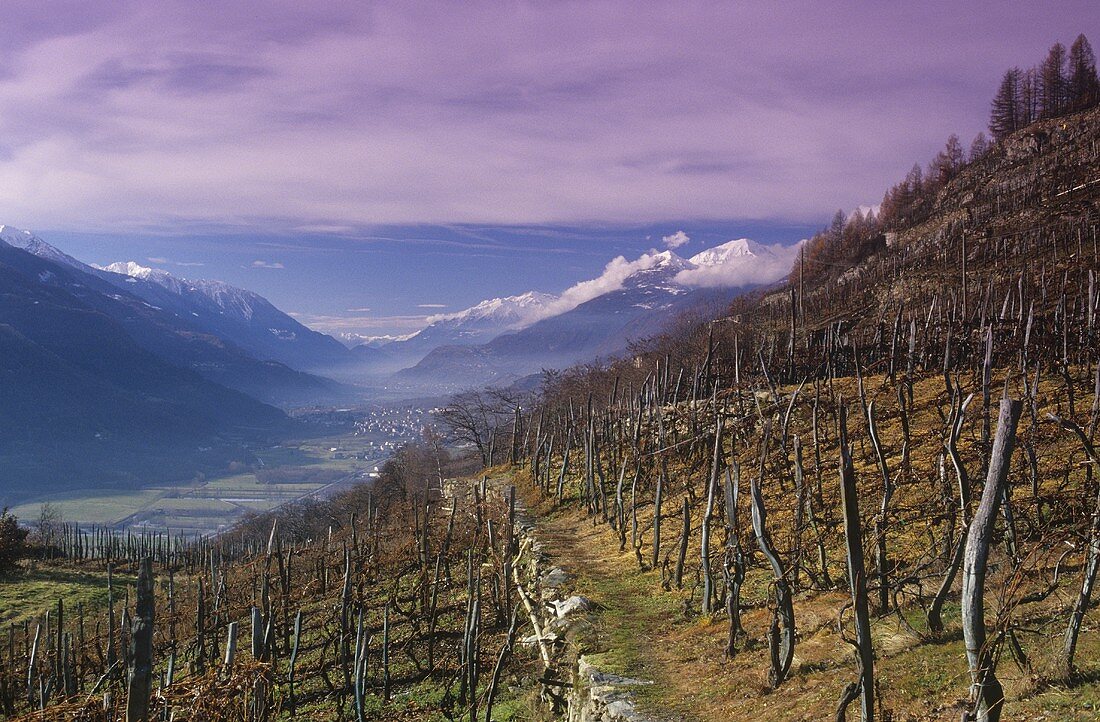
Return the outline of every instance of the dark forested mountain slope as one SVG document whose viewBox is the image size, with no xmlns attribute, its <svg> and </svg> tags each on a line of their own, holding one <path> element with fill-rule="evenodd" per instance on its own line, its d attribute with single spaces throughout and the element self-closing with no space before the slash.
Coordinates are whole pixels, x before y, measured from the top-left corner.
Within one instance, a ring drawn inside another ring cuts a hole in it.
<svg viewBox="0 0 1100 722">
<path fill-rule="evenodd" d="M 285 414 L 244 394 L 213 383 L 192 370 L 171 365 L 136 343 L 123 323 L 102 312 L 87 300 L 96 297 L 65 268 L 7 246 L 0 248 L 0 372 L 3 376 L 0 398 L 0 473 L 6 481 L 2 501 L 33 484 L 36 488 L 63 487 L 71 480 L 105 479 L 124 480 L 132 474 L 160 464 L 158 477 L 170 468 L 169 458 L 194 456 L 203 445 L 212 463 L 225 447 L 238 440 L 263 438 L 290 427 Z"/>
<path fill-rule="evenodd" d="M 294 370 L 279 362 L 257 359 L 235 343 L 208 330 L 180 305 L 173 311 L 172 298 L 155 296 L 146 283 L 142 286 L 159 305 L 135 293 L 125 277 L 86 266 L 33 236 L 23 238 L 7 229 L 3 236 L 26 247 L 16 247 L 6 242 L 0 244 L 0 261 L 37 284 L 65 290 L 85 307 L 96 310 L 119 323 L 137 345 L 170 364 L 192 369 L 207 379 L 243 392 L 269 403 L 283 404 L 308 402 L 341 396 L 345 390 L 330 380 Z"/>
<path fill-rule="evenodd" d="M 325 369 L 346 362 L 349 356 L 347 348 L 336 339 L 306 327 L 279 309 L 259 294 L 218 281 L 184 279 L 163 271 L 128 262 L 111 264 L 100 271 L 102 278 L 156 306 L 172 311 L 207 332 L 237 346 L 258 359 L 276 361 L 301 370 Z"/>
</svg>

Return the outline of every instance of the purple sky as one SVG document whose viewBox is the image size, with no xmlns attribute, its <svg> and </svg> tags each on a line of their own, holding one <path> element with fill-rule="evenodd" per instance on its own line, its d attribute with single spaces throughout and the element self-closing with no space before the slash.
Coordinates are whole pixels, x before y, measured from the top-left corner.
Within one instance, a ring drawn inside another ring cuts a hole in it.
<svg viewBox="0 0 1100 722">
<path fill-rule="evenodd" d="M 872 203 L 917 160 L 927 161 L 952 131 L 968 141 L 984 127 L 990 98 L 1005 67 L 1036 63 L 1055 40 L 1069 44 L 1080 31 L 1100 43 L 1100 15 L 1095 2 L 754 3 L 530 2 L 502 3 L 248 2 L 8 2 L 3 9 L 4 47 L 0 69 L 0 222 L 38 230 L 137 237 L 224 234 L 228 245 L 240 234 L 327 236 L 368 243 L 367 227 L 430 224 L 669 224 L 669 233 L 693 219 L 824 224 L 834 209 Z M 290 295 L 280 300 L 304 313 L 323 313 Z M 594 252 L 592 265 L 603 265 L 611 254 Z"/>
</svg>

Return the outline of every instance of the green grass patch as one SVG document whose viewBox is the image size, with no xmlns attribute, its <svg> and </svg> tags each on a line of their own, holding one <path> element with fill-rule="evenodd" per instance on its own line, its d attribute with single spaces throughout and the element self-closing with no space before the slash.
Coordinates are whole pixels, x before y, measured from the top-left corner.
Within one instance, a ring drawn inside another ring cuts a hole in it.
<svg viewBox="0 0 1100 722">
<path fill-rule="evenodd" d="M 42 566 L 19 575 L 0 579 L 0 624 L 19 623 L 36 617 L 56 608 L 57 600 L 63 598 L 67 614 L 74 614 L 81 603 L 87 611 L 104 607 L 107 603 L 107 577 L 105 572 L 91 572 L 55 567 Z M 123 598 L 125 586 L 135 584 L 134 577 L 115 575 L 113 582 L 117 599 Z"/>
</svg>

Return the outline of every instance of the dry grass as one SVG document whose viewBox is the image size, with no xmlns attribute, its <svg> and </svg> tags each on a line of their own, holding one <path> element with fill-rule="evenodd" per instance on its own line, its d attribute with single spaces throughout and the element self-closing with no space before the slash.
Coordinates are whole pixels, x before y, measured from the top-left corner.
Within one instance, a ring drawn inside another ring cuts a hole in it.
<svg viewBox="0 0 1100 722">
<path fill-rule="evenodd" d="M 857 677 L 852 653 L 837 632 L 837 613 L 847 599 L 846 574 L 840 536 L 835 409 L 824 393 L 818 421 L 823 524 L 830 575 L 839 588 L 799 591 L 794 602 L 798 637 L 792 677 L 777 691 L 767 689 L 768 572 L 753 568 L 745 584 L 743 621 L 749 636 L 733 660 L 723 659 L 727 624 L 724 612 L 708 620 L 684 614 L 684 600 L 697 613 L 700 527 L 710 449 L 706 438 L 692 448 L 685 409 L 666 410 L 678 420 L 668 424 L 683 442 L 669 459 L 670 485 L 663 508 L 662 557 L 675 562 L 680 533 L 681 497 L 692 498 L 692 529 L 684 591 L 662 591 L 663 572 L 647 568 L 652 534 L 652 468 L 647 473 L 639 516 L 643 568 L 630 548 L 620 553 L 617 535 L 606 525 L 593 526 L 579 501 L 580 478 L 567 479 L 567 504 L 561 509 L 531 489 L 528 472 L 516 476 L 560 565 L 575 576 L 576 590 L 602 604 L 599 660 L 612 671 L 657 682 L 640 694 L 643 706 L 663 716 L 688 720 L 791 720 L 831 718 L 842 687 Z M 1058 720 L 1096 719 L 1100 695 L 1100 625 L 1086 626 L 1077 656 L 1082 678 L 1073 686 L 1050 686 L 1042 680 L 1055 661 L 1083 556 L 1079 547 L 1065 558 L 1061 587 L 1041 603 L 1011 607 L 1012 600 L 1046 585 L 1057 557 L 1070 546 L 1095 496 L 1095 487 L 1086 484 L 1076 440 L 1043 418 L 1048 411 L 1066 412 L 1067 398 L 1060 379 L 1043 379 L 1038 396 L 1040 425 L 1033 428 L 1025 411 L 1011 474 L 1023 572 L 1018 576 L 998 543 L 986 594 L 992 620 L 1001 608 L 1012 619 L 1032 669 L 1021 669 L 1005 650 L 999 671 L 1008 699 L 1006 714 L 1014 718 Z M 930 553 L 931 538 L 942 548 L 946 505 L 938 465 L 950 400 L 939 375 L 915 382 L 911 410 L 910 469 L 900 470 L 902 436 L 896 389 L 885 377 L 865 378 L 868 397 L 876 402 L 878 426 L 897 487 L 887 537 L 891 558 L 909 570 L 923 569 L 902 600 L 907 625 L 891 614 L 873 623 L 880 702 L 898 720 L 957 720 L 968 695 L 969 680 L 954 599 L 943 611 L 948 630 L 936 640 L 929 634 L 916 595 L 928 598 L 938 583 L 942 562 Z M 869 442 L 855 381 L 837 381 L 836 393 L 847 401 L 865 530 L 870 528 L 882 494 L 881 475 Z M 794 495 L 789 463 L 779 446 L 777 429 L 762 482 L 772 536 L 788 560 L 794 536 Z M 759 428 L 755 409 L 747 406 L 745 416 L 728 424 L 727 451 L 741 463 L 743 545 L 756 548 L 748 530 L 747 483 L 758 467 Z M 983 478 L 980 394 L 971 404 L 959 446 L 977 498 Z M 811 424 L 812 389 L 804 389 L 792 417 L 790 433 L 801 437 L 807 484 L 817 484 Z M 1037 496 L 1032 495 L 1024 445 L 1035 447 L 1040 473 Z M 1084 425 L 1092 399 L 1090 386 L 1077 388 L 1078 421 Z M 724 535 L 716 519 L 712 557 L 718 571 Z M 1009 375 L 1008 389 L 1022 395 L 1019 378 Z M 781 414 L 793 389 L 787 388 L 776 408 Z M 863 539 L 871 566 L 873 536 Z M 958 488 L 948 465 L 947 489 Z M 806 551 L 807 565 L 816 569 L 816 555 Z M 995 375 L 993 388 L 1004 388 L 1006 378 Z M 727 402 L 727 411 L 737 416 L 736 403 Z M 807 550 L 813 532 L 803 529 Z"/>
</svg>

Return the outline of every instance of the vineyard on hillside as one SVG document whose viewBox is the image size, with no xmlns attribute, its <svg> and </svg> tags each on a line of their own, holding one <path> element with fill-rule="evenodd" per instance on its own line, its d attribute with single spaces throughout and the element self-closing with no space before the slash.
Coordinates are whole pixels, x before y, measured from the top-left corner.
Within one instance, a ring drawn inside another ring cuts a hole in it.
<svg viewBox="0 0 1100 722">
<path fill-rule="evenodd" d="M 495 478 L 510 478 L 537 514 L 576 514 L 626 555 L 655 595 L 676 594 L 682 618 L 700 621 L 682 634 L 700 643 L 683 667 L 712 694 L 705 704 L 732 719 L 862 718 L 995 720 L 1050 712 L 1038 696 L 1052 688 L 1068 690 L 1084 720 L 1097 710 L 1100 642 L 1094 589 L 1100 569 L 1100 212 L 1100 112 L 1094 109 L 1036 123 L 1005 138 L 943 185 L 915 223 L 876 235 L 857 257 L 820 250 L 785 285 L 742 298 L 721 319 L 685 322 L 663 336 L 639 342 L 627 358 L 551 374 L 533 399 L 513 390 L 461 395 L 439 417 L 458 439 L 481 448 Z M 454 468 L 439 447 L 414 443 L 388 465 L 380 480 L 332 499 L 261 517 L 218 539 L 200 541 L 67 530 L 41 565 L 108 576 L 107 601 L 88 608 L 59 599 L 48 613 L 10 625 L 0 649 L 0 711 L 9 718 L 59 720 L 510 719 L 564 714 L 578 670 L 551 664 L 538 598 L 520 577 L 514 491 Z M 893 660 L 916 653 L 931 680 L 914 692 Z M 647 644 L 678 622 L 669 616 L 636 625 L 633 645 Z M 657 710 L 675 694 L 652 690 Z M 676 709 L 684 718 L 704 718 L 699 710 Z"/>
<path fill-rule="evenodd" d="M 475 487 L 444 490 L 439 474 L 408 478 L 410 469 L 424 469 L 425 456 L 413 460 L 411 452 L 400 456 L 372 489 L 358 488 L 329 502 L 298 506 L 282 514 L 257 518 L 234 533 L 214 541 L 185 543 L 158 536 L 115 537 L 69 531 L 59 538 L 53 563 L 72 570 L 107 569 L 107 603 L 97 610 L 68 607 L 62 597 L 42 618 L 10 624 L 0 655 L 0 710 L 12 718 L 104 720 L 124 719 L 357 719 L 441 715 L 495 716 L 522 703 L 501 689 L 514 673 L 511 661 L 517 613 L 509 566 L 515 540 L 506 495 Z"/>
<path fill-rule="evenodd" d="M 821 664 L 849 669 L 833 691 L 829 713 L 843 719 L 850 704 L 862 707 L 862 718 L 998 719 L 1002 710 L 1054 685 L 1094 689 L 1096 639 L 1089 622 L 1100 555 L 1100 505 L 1096 432 L 1100 422 L 1100 220 L 1094 207 L 1100 194 L 1100 113 L 1089 111 L 1031 127 L 1004 140 L 938 192 L 933 210 L 920 224 L 891 233 L 867 259 L 756 295 L 737 303 L 728 316 L 639 343 L 632 358 L 551 375 L 526 416 L 500 403 L 481 432 L 527 462 L 523 475 L 545 500 L 582 509 L 667 588 L 685 589 L 686 605 L 705 618 L 724 618 L 729 633 L 716 667 L 749 651 L 774 691 L 800 685 L 796 659 L 806 635 L 797 617 L 801 604 L 824 594 L 847 591 L 834 621 L 851 650 Z M 915 645 L 963 641 L 958 658 L 941 662 L 945 679 L 957 680 L 914 706 L 875 677 L 875 661 L 887 652 L 871 629 L 890 617 Z M 765 629 L 747 630 L 741 622 L 742 610 L 764 606 L 771 619 Z"/>
</svg>

